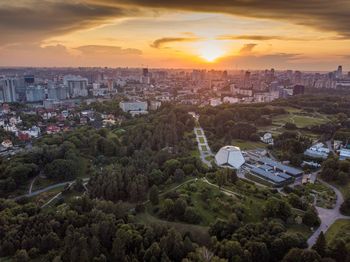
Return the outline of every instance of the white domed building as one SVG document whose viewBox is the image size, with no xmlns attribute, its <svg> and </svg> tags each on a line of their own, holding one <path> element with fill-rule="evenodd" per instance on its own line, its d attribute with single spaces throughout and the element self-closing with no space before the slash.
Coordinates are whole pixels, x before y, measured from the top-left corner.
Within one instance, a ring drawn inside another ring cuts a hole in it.
<svg viewBox="0 0 350 262">
<path fill-rule="evenodd" d="M 215 160 L 217 165 L 230 167 L 235 169 L 239 169 L 245 162 L 245 161 L 244 157 L 239 147 L 233 146 L 224 146 L 219 150 L 215 156 Z"/>
</svg>

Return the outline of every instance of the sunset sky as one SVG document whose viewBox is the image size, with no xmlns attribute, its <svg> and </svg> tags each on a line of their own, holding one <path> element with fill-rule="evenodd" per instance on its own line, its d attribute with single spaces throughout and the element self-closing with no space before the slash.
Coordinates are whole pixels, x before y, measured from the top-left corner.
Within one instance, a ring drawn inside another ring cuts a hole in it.
<svg viewBox="0 0 350 262">
<path fill-rule="evenodd" d="M 0 0 L 0 66 L 125 66 L 138 67 L 142 66 L 176 68 L 259 69 L 266 68 L 312 70 L 335 70 L 338 64 L 342 64 L 345 70 L 350 70 L 350 1 L 346 0 L 325 1 L 321 0 L 298 0 L 290 1 L 268 0 L 261 1 L 255 0 L 179 0 L 173 1 L 157 0 L 17 0 Z"/>
</svg>

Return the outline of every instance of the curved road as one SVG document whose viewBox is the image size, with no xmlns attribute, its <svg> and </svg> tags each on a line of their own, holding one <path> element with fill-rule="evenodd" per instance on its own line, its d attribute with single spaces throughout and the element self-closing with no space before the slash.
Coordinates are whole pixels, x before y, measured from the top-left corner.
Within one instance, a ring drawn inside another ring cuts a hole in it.
<svg viewBox="0 0 350 262">
<path fill-rule="evenodd" d="M 339 219 L 350 219 L 350 216 L 345 216 L 340 213 L 340 208 L 341 204 L 345 201 L 340 191 L 335 187 L 319 179 L 318 179 L 320 182 L 324 184 L 333 189 L 336 194 L 337 197 L 335 206 L 331 209 L 327 209 L 319 207 L 316 207 L 319 216 L 321 220 L 321 224 L 317 230 L 311 235 L 307 242 L 310 249 L 314 244 L 315 244 L 318 237 L 322 230 L 324 234 L 334 222 Z"/>
<path fill-rule="evenodd" d="M 33 191 L 29 193 L 15 197 L 15 198 L 12 199 L 16 200 L 25 197 L 30 197 L 35 196 L 40 194 L 51 190 L 59 187 L 64 186 L 68 184 L 72 184 L 75 183 L 75 180 L 71 181 L 68 181 L 55 184 L 48 186 L 44 188 L 40 189 L 36 191 Z M 82 178 L 83 182 L 87 182 L 90 178 Z"/>
</svg>

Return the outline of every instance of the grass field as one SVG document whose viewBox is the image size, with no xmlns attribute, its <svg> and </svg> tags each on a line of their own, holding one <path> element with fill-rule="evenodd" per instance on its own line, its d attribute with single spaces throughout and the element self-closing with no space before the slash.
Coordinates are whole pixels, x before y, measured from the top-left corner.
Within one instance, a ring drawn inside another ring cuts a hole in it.
<svg viewBox="0 0 350 262">
<path fill-rule="evenodd" d="M 210 156 L 206 156 L 205 159 L 205 160 L 210 161 L 211 161 L 215 158 L 213 156 L 209 155 Z"/>
<path fill-rule="evenodd" d="M 328 243 L 331 243 L 336 239 L 344 238 L 347 242 L 350 241 L 350 220 L 343 219 L 339 219 L 328 229 L 325 235 L 326 239 Z"/>
<path fill-rule="evenodd" d="M 155 214 L 153 210 L 161 207 L 166 199 L 171 197 L 175 193 L 178 197 L 172 201 L 174 201 L 178 198 L 184 199 L 190 207 L 194 208 L 197 214 L 201 217 L 200 225 L 204 226 L 208 226 L 212 223 L 218 218 L 227 219 L 229 215 L 233 212 L 234 203 L 239 200 L 234 197 L 228 196 L 222 193 L 219 189 L 208 184 L 200 180 L 189 182 L 189 183 L 173 191 L 171 195 L 167 194 L 166 194 L 161 197 L 159 205 L 155 207 L 149 204 L 148 209 L 149 213 L 154 216 L 158 216 L 156 212 Z M 180 223 L 182 221 L 174 221 Z"/>
<path fill-rule="evenodd" d="M 232 145 L 240 147 L 241 150 L 250 150 L 258 148 L 265 148 L 266 146 L 267 145 L 261 142 L 247 141 L 238 139 L 234 139 L 233 141 L 232 139 Z"/>
<path fill-rule="evenodd" d="M 203 137 L 199 137 L 199 141 L 202 145 L 203 143 L 204 145 L 205 141 Z"/>
<path fill-rule="evenodd" d="M 203 245 L 209 245 L 210 241 L 210 236 L 208 232 L 208 227 L 206 226 L 194 225 L 183 223 L 176 222 L 172 222 L 160 219 L 146 212 L 141 214 L 136 215 L 136 221 L 145 224 L 149 224 L 162 225 L 175 228 L 177 231 L 183 234 L 190 232 L 195 241 L 196 242 Z"/>
<path fill-rule="evenodd" d="M 309 238 L 311 236 L 312 232 L 309 227 L 305 226 L 307 225 L 300 224 L 300 225 L 295 224 L 293 225 L 288 225 L 287 230 L 288 232 L 293 233 L 299 233 L 305 237 L 305 238 Z"/>
<path fill-rule="evenodd" d="M 32 201 L 40 205 L 40 206 L 47 202 L 48 201 L 57 194 L 61 192 L 64 188 L 64 186 L 63 186 L 56 188 L 46 192 L 44 192 L 38 195 L 31 198 L 31 202 Z"/>
</svg>

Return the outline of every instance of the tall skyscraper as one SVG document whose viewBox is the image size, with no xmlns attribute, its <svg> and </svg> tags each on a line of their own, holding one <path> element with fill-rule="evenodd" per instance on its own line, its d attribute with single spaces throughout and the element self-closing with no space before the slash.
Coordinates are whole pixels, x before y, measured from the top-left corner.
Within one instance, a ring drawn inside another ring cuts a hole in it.
<svg viewBox="0 0 350 262">
<path fill-rule="evenodd" d="M 82 97 L 88 96 L 88 92 L 87 87 L 88 83 L 88 79 L 80 76 L 76 76 L 68 75 L 66 76 L 65 76 L 63 81 L 65 86 L 68 88 L 69 97 L 71 98 Z"/>
<path fill-rule="evenodd" d="M 39 102 L 44 100 L 45 96 L 45 91 L 43 87 L 41 86 L 28 86 L 26 89 L 26 101 L 29 102 Z"/>
<path fill-rule="evenodd" d="M 342 78 L 343 74 L 342 70 L 342 66 L 340 65 L 339 65 L 337 70 L 336 73 L 336 77 L 338 78 Z"/>
<path fill-rule="evenodd" d="M 1 91 L 0 97 L 2 100 L 2 102 L 15 102 L 19 100 L 17 100 L 16 91 L 16 82 L 17 84 L 16 78 L 6 78 L 0 80 L 0 93 Z"/>
</svg>

